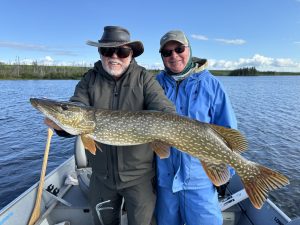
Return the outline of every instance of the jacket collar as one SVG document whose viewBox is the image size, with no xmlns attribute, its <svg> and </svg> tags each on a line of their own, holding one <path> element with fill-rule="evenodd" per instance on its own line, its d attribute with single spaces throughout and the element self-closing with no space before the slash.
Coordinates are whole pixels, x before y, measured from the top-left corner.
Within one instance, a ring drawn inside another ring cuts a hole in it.
<svg viewBox="0 0 300 225">
<path fill-rule="evenodd" d="M 187 77 L 188 77 L 192 79 L 198 80 L 202 79 L 202 76 L 199 76 L 199 72 L 200 73 L 206 69 L 208 65 L 208 61 L 206 59 L 202 59 L 195 57 L 193 57 L 192 60 L 195 66 L 189 71 Z M 165 72 L 167 71 L 163 71 L 164 74 L 172 83 L 177 81 L 171 76 L 173 75 L 169 75 Z"/>
</svg>

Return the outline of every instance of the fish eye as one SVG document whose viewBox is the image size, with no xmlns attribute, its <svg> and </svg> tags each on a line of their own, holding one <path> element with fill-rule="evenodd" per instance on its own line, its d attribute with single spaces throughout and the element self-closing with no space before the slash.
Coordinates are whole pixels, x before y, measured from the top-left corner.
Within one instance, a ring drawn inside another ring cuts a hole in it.
<svg viewBox="0 0 300 225">
<path fill-rule="evenodd" d="M 63 105 L 61 106 L 62 110 L 68 110 L 68 106 L 67 105 Z"/>
</svg>

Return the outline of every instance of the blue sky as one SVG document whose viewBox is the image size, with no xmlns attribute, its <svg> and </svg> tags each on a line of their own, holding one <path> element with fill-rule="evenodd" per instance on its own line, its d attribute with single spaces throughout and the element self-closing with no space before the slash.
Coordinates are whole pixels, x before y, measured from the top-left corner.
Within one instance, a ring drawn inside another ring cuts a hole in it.
<svg viewBox="0 0 300 225">
<path fill-rule="evenodd" d="M 28 1 L 16 0 L 2 0 L 0 10 L 0 62 L 13 63 L 18 60 L 22 63 L 31 63 L 36 60 L 39 64 L 70 65 L 91 65 L 99 59 L 97 48 L 84 44 L 88 40 L 98 40 L 102 34 L 104 25 L 121 25 L 130 31 L 132 40 L 139 40 L 144 43 L 145 51 L 136 61 L 148 68 L 162 68 L 161 58 L 158 52 L 160 37 L 169 30 L 179 29 L 185 32 L 191 43 L 193 55 L 202 58 L 209 59 L 209 69 L 232 69 L 253 66 L 261 70 L 290 71 L 300 71 L 300 0 L 234 0 L 184 1 L 174 0 L 170 1 L 156 0 L 146 1 L 138 0 L 116 1 L 110 0 L 101 1 L 91 0 L 82 1 L 70 0 L 32 0 Z"/>
</svg>

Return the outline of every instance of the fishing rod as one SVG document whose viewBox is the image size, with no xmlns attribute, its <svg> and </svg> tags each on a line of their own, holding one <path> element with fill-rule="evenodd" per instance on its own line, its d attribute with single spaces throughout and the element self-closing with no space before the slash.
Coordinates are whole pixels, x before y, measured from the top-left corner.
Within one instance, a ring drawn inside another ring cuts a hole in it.
<svg viewBox="0 0 300 225">
<path fill-rule="evenodd" d="M 51 138 L 53 134 L 53 133 L 52 129 L 48 128 L 48 134 L 46 146 L 44 154 L 44 158 L 43 160 L 42 167 L 39 184 L 36 197 L 35 205 L 32 212 L 28 225 L 32 225 L 37 221 L 40 216 L 41 210 L 41 206 L 42 194 L 45 177 L 47 164 L 49 151 L 50 147 Z"/>
</svg>

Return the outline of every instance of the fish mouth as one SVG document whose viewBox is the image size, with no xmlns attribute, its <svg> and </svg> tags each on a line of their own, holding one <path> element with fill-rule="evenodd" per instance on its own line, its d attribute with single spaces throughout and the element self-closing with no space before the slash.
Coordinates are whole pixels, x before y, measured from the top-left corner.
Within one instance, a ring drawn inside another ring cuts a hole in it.
<svg viewBox="0 0 300 225">
<path fill-rule="evenodd" d="M 30 98 L 30 102 L 33 107 L 39 111 L 43 113 L 45 113 L 45 109 L 44 111 L 43 107 L 44 109 L 46 104 L 47 106 L 46 101 L 46 97 L 45 99 L 37 98 Z"/>
<path fill-rule="evenodd" d="M 61 102 L 60 102 L 46 98 L 30 98 L 30 102 L 33 107 L 39 110 L 41 110 L 43 108 L 47 108 L 47 109 L 56 107 L 57 106 L 61 105 Z"/>
<path fill-rule="evenodd" d="M 33 107 L 40 110 L 40 106 L 45 105 L 49 105 L 49 101 L 50 102 L 52 101 L 46 98 L 30 98 L 30 102 Z"/>
<path fill-rule="evenodd" d="M 38 107 L 38 102 L 36 98 L 30 98 L 30 102 L 33 107 L 36 108 Z"/>
<path fill-rule="evenodd" d="M 58 101 L 52 100 L 45 98 L 30 98 L 30 102 L 33 107 L 39 111 L 45 116 L 51 120 L 63 129 L 66 129 L 61 122 L 58 115 L 60 115 L 59 109 L 58 108 L 62 105 Z"/>
<path fill-rule="evenodd" d="M 30 98 L 30 101 L 31 105 L 39 111 L 43 113 L 44 115 L 50 119 L 55 119 L 55 113 L 57 113 L 57 107 L 52 107 L 58 104 L 57 103 L 56 101 L 45 98 Z"/>
</svg>

